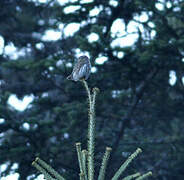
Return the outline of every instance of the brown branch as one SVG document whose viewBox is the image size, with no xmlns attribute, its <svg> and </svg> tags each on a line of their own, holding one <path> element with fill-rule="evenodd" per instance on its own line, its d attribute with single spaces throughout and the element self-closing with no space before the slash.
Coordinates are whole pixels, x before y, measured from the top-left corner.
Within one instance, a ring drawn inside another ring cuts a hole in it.
<svg viewBox="0 0 184 180">
<path fill-rule="evenodd" d="M 142 82 L 136 90 L 136 93 L 134 98 L 132 104 L 127 112 L 127 113 L 123 119 L 122 120 L 120 125 L 120 129 L 117 135 L 117 137 L 112 146 L 112 150 L 111 157 L 113 160 L 113 156 L 117 150 L 117 149 L 119 145 L 121 139 L 122 141 L 122 138 L 124 134 L 125 129 L 130 125 L 130 120 L 136 108 L 138 103 L 142 97 L 144 93 L 145 89 L 148 85 L 150 83 L 151 79 L 155 78 L 154 77 L 157 73 L 159 69 L 158 68 L 154 68 L 156 69 L 152 69 L 154 70 L 149 74 L 148 75 L 144 81 L 142 81 Z"/>
</svg>

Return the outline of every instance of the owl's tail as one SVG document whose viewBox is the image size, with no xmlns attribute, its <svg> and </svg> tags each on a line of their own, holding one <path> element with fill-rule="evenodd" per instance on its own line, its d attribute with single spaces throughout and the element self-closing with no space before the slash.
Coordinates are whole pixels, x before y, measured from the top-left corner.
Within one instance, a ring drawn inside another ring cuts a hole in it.
<svg viewBox="0 0 184 180">
<path fill-rule="evenodd" d="M 67 78 L 67 80 L 73 80 L 72 75 L 69 75 Z"/>
</svg>

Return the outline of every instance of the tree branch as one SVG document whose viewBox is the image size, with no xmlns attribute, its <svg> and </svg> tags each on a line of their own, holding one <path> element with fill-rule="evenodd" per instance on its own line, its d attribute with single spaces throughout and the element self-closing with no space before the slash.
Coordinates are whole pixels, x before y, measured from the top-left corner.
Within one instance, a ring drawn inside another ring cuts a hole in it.
<svg viewBox="0 0 184 180">
<path fill-rule="evenodd" d="M 157 73 L 159 69 L 157 68 L 156 70 L 156 68 L 149 74 L 148 75 L 144 81 L 142 81 L 142 82 L 136 90 L 136 94 L 133 100 L 132 104 L 127 112 L 127 113 L 123 119 L 122 119 L 119 132 L 118 131 L 117 137 L 112 146 L 112 150 L 111 157 L 113 160 L 113 156 L 117 150 L 118 146 L 120 142 L 121 139 L 122 141 L 122 137 L 126 128 L 127 127 L 129 126 L 131 117 L 132 117 L 132 115 L 136 108 L 138 103 L 142 97 L 146 87 L 147 87 L 150 82 L 151 78 L 152 80 L 153 78 Z"/>
</svg>

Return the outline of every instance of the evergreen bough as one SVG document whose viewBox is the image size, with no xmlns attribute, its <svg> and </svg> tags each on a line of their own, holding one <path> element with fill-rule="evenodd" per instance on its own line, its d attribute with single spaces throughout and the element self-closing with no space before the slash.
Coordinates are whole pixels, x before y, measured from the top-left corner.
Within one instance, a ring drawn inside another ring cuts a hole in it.
<svg viewBox="0 0 184 180">
<path fill-rule="evenodd" d="M 80 180 L 94 180 L 94 159 L 95 137 L 95 107 L 96 97 L 99 90 L 98 88 L 93 88 L 92 94 L 91 92 L 86 81 L 82 80 L 88 96 L 89 108 L 88 113 L 89 117 L 88 128 L 88 150 L 82 150 L 81 148 L 81 144 L 80 142 L 76 143 L 76 147 L 79 165 L 80 170 L 79 177 Z M 65 180 L 65 178 L 61 176 L 61 175 L 45 162 L 39 158 L 38 157 L 33 161 L 32 165 L 43 174 L 45 179 L 48 180 Z M 135 152 L 131 154 L 128 158 L 120 167 L 114 175 L 111 180 L 118 180 L 122 174 L 126 169 L 131 162 L 138 154 L 142 152 L 142 151 L 139 147 Z M 106 150 L 104 154 L 99 172 L 98 179 L 99 180 L 105 180 L 105 174 L 107 165 L 110 155 L 110 153 L 112 149 L 110 147 L 106 147 Z M 142 180 L 152 175 L 152 171 L 142 175 L 139 173 L 134 174 L 123 178 L 122 180 L 131 180 L 133 179 L 138 180 Z"/>
</svg>

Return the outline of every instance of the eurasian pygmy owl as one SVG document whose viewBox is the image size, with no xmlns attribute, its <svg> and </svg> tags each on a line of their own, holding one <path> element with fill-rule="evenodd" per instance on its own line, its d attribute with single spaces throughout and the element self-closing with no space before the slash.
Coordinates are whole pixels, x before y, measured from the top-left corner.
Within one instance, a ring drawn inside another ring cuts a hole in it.
<svg viewBox="0 0 184 180">
<path fill-rule="evenodd" d="M 73 69 L 72 73 L 66 78 L 69 80 L 78 81 L 83 79 L 87 80 L 90 74 L 91 70 L 91 64 L 89 58 L 86 56 L 80 56 L 74 66 Z"/>
</svg>

